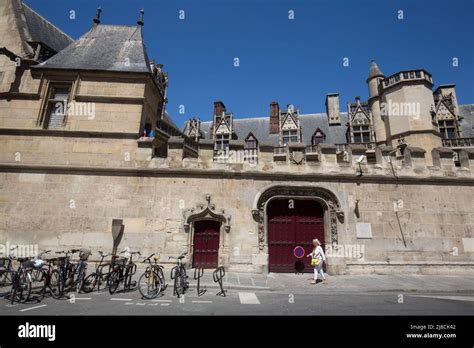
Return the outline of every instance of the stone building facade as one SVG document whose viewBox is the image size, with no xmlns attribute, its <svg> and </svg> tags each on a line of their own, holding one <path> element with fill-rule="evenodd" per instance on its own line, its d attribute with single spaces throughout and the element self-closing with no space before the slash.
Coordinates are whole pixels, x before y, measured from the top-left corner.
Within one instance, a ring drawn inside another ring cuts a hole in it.
<svg viewBox="0 0 474 348">
<path fill-rule="evenodd" d="M 161 66 L 148 57 L 142 35 L 143 13 L 135 26 L 101 24 L 99 9 L 89 31 L 75 41 L 19 0 L 7 0 L 0 3 L 0 33 L 4 47 L 0 47 L 0 239 L 3 243 L 38 244 L 40 249 L 60 250 L 76 247 L 106 250 L 112 249 L 112 220 L 121 219 L 125 229 L 120 247 L 140 250 L 143 254 L 156 252 L 164 264 L 169 257 L 187 250 L 189 266 L 222 267 L 235 271 L 250 272 L 309 270 L 307 257 L 299 259 L 293 250 L 300 245 L 308 253 L 312 238 L 319 237 L 327 251 L 329 273 L 377 272 L 466 273 L 474 271 L 474 104 L 458 105 L 454 85 L 441 85 L 433 91 L 433 77 L 423 69 L 401 71 L 386 77 L 373 60 L 369 68 L 367 102 L 358 97 L 341 112 L 338 93 L 327 94 L 326 113 L 304 114 L 292 104 L 281 109 L 278 102 L 270 102 L 268 117 L 250 118 L 236 117 L 221 100 L 214 103 L 212 122 L 191 119 L 182 127 L 177 127 L 165 109 L 168 77 Z"/>
</svg>

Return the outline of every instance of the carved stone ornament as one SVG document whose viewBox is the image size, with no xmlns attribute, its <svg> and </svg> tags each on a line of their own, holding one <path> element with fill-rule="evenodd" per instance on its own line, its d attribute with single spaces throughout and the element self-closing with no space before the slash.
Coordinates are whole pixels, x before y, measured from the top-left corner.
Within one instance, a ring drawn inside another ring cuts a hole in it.
<svg viewBox="0 0 474 348">
<path fill-rule="evenodd" d="M 301 151 L 291 151 L 290 154 L 290 162 L 297 165 L 300 165 L 305 163 L 305 157 L 303 152 Z"/>
<path fill-rule="evenodd" d="M 258 224 L 258 241 L 259 249 L 263 250 L 265 246 L 265 238 L 264 213 L 265 206 L 268 200 L 275 196 L 291 197 L 293 198 L 308 197 L 315 198 L 322 201 L 324 207 L 324 203 L 329 214 L 330 231 L 332 244 L 337 244 L 338 240 L 338 223 L 344 223 L 344 213 L 341 208 L 340 203 L 336 196 L 329 190 L 319 187 L 294 187 L 276 186 L 270 188 L 262 193 L 258 199 L 256 209 L 251 210 L 253 218 Z"/>
<path fill-rule="evenodd" d="M 226 215 L 223 208 L 220 212 L 215 210 L 215 204 L 211 202 L 211 196 L 207 193 L 205 197 L 207 204 L 205 205 L 199 205 L 195 208 L 187 209 L 183 211 L 184 222 L 183 226 L 186 233 L 190 232 L 190 227 L 193 222 L 198 220 L 207 219 L 219 221 L 223 223 L 225 232 L 229 233 L 231 228 L 231 215 Z"/>
</svg>

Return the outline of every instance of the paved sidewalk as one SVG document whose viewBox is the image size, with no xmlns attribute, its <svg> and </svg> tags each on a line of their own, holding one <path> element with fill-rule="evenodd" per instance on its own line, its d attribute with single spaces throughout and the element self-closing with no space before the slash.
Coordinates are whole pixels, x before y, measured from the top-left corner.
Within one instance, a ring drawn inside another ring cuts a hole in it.
<svg viewBox="0 0 474 348">
<path fill-rule="evenodd" d="M 412 275 L 340 275 L 328 276 L 328 284 L 319 283 L 316 285 L 310 285 L 312 274 L 304 274 L 302 275 L 274 273 L 266 274 L 239 273 L 227 272 L 222 285 L 227 289 L 286 291 L 296 290 L 305 291 L 313 288 L 317 288 L 325 292 L 382 292 L 386 291 L 423 292 L 443 292 L 470 293 L 474 294 L 474 276 Z M 212 280 L 212 271 L 206 270 L 201 281 L 202 286 L 214 288 L 219 286 Z M 196 282 L 193 278 L 193 270 L 189 273 L 191 285 L 195 286 Z"/>
</svg>

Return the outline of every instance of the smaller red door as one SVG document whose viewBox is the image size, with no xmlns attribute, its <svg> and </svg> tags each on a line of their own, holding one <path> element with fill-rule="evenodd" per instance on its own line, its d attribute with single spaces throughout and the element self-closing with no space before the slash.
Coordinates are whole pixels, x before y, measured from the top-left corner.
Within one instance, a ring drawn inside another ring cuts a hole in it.
<svg viewBox="0 0 474 348">
<path fill-rule="evenodd" d="M 194 222 L 194 236 L 193 259 L 193 267 L 216 268 L 218 264 L 219 234 L 220 236 L 220 222 L 207 220 L 203 220 Z"/>
</svg>

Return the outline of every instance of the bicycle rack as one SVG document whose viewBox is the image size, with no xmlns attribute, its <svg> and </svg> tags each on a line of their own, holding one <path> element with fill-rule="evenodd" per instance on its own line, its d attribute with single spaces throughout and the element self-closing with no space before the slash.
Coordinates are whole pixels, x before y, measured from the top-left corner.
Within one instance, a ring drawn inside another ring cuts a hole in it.
<svg viewBox="0 0 474 348">
<path fill-rule="evenodd" d="M 208 289 L 200 289 L 200 280 L 203 275 L 204 271 L 204 269 L 201 265 L 201 267 L 196 267 L 194 271 L 194 279 L 197 280 L 197 292 L 198 296 L 202 296 L 207 290 Z"/>
<path fill-rule="evenodd" d="M 218 283 L 220 287 L 221 291 L 216 294 L 216 295 L 226 297 L 226 292 L 228 291 L 223 289 L 222 279 L 224 278 L 225 274 L 225 270 L 223 266 L 220 267 L 216 268 L 216 269 L 213 273 L 213 278 L 214 282 Z"/>
</svg>

